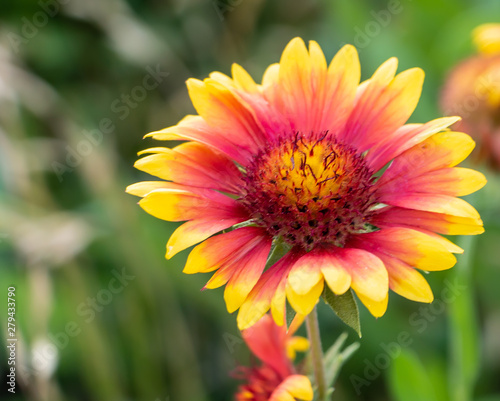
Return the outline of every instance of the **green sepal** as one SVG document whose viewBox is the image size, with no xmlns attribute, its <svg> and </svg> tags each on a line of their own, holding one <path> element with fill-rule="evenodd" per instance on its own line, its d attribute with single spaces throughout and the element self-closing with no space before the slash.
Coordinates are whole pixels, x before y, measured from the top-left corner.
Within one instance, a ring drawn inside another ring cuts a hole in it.
<svg viewBox="0 0 500 401">
<path fill-rule="evenodd" d="M 326 284 L 322 295 L 324 300 L 333 310 L 342 321 L 357 332 L 360 339 L 362 335 L 360 326 L 359 311 L 351 289 L 341 295 L 335 295 Z"/>
</svg>

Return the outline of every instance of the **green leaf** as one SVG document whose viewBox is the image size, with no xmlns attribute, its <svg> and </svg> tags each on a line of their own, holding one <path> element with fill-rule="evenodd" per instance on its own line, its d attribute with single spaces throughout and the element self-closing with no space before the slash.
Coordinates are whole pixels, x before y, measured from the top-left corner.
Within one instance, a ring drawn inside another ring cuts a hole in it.
<svg viewBox="0 0 500 401">
<path fill-rule="evenodd" d="M 398 357 L 393 362 L 389 374 L 389 386 L 395 401 L 437 401 L 436 395 L 425 369 L 421 362 L 414 352 L 403 349 Z"/>
<path fill-rule="evenodd" d="M 325 370 L 325 379 L 328 387 L 334 386 L 333 385 L 340 372 L 340 370 L 343 365 L 349 358 L 359 347 L 359 343 L 354 343 L 346 347 L 342 352 L 341 350 L 348 336 L 347 333 L 342 333 L 333 345 L 329 349 L 325 354 L 324 360 Z"/>
<path fill-rule="evenodd" d="M 332 362 L 337 357 L 340 352 L 341 349 L 348 337 L 348 334 L 344 332 L 339 336 L 335 342 L 325 353 L 324 360 L 326 365 Z"/>
<path fill-rule="evenodd" d="M 450 401 L 450 398 L 448 384 L 448 368 L 445 359 L 440 355 L 431 354 L 426 356 L 425 366 L 427 374 L 431 382 L 434 389 L 435 394 L 438 401 Z"/>
<path fill-rule="evenodd" d="M 296 315 L 296 311 L 289 305 L 287 303 L 286 312 L 286 321 L 287 327 L 289 327 Z"/>
<path fill-rule="evenodd" d="M 324 300 L 333 310 L 342 321 L 355 330 L 360 338 L 362 337 L 360 325 L 359 313 L 356 301 L 355 301 L 352 290 L 350 290 L 343 294 L 338 296 L 333 293 L 327 285 L 325 285 L 323 295 Z"/>
<path fill-rule="evenodd" d="M 273 241 L 269 256 L 266 262 L 266 268 L 270 267 L 274 264 L 280 259 L 288 253 L 291 247 L 288 243 L 284 242 L 281 237 L 275 237 Z"/>
<path fill-rule="evenodd" d="M 253 227 L 257 226 L 257 225 L 254 219 L 251 219 L 234 225 L 231 228 L 231 230 L 233 230 L 244 227 Z"/>
</svg>

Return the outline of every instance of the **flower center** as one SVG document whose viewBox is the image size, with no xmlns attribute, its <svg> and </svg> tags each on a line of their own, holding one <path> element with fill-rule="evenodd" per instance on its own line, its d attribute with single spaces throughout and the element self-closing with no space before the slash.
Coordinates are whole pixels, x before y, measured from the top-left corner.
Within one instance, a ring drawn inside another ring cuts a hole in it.
<svg viewBox="0 0 500 401">
<path fill-rule="evenodd" d="M 308 251 L 322 243 L 343 246 L 348 236 L 366 230 L 371 208 L 377 203 L 372 191 L 373 173 L 366 165 L 363 157 L 359 156 L 354 149 L 328 138 L 324 132 L 322 137 L 305 138 L 298 134 L 290 140 L 279 141 L 278 146 L 271 147 L 257 156 L 247 170 L 246 183 L 246 194 L 241 200 L 257 223 L 265 227 L 272 236 L 281 236 L 292 245 L 297 245 Z"/>
</svg>

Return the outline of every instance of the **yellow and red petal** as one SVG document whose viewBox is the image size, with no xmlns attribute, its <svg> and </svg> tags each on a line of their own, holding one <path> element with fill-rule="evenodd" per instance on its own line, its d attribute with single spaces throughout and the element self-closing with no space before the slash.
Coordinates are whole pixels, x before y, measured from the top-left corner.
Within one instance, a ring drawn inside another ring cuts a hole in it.
<svg viewBox="0 0 500 401">
<path fill-rule="evenodd" d="M 308 292 L 302 294 L 296 293 L 290 284 L 287 281 L 286 292 L 287 298 L 290 304 L 297 313 L 304 315 L 308 315 L 313 310 L 319 299 L 323 291 L 324 286 L 324 282 L 322 277 Z"/>
<path fill-rule="evenodd" d="M 393 79 L 396 72 L 398 62 L 396 58 L 391 58 L 384 63 L 378 68 L 370 79 L 364 82 L 358 87 L 354 107 L 346 123 L 345 128 L 340 134 L 340 139 L 347 143 L 354 143 L 356 137 L 365 138 L 367 133 L 365 131 L 372 120 L 372 107 L 374 103 L 382 94 Z"/>
<path fill-rule="evenodd" d="M 325 83 L 324 78 L 327 71 L 327 64 L 325 56 L 321 48 L 317 42 L 312 40 L 313 41 L 309 41 L 309 54 L 311 65 L 311 84 L 313 93 L 317 93 L 317 92 L 322 90 L 321 86 Z"/>
<path fill-rule="evenodd" d="M 244 164 L 252 158 L 253 152 L 255 145 L 249 138 L 241 137 L 242 133 L 236 132 L 229 137 L 227 133 L 216 127 L 211 126 L 200 116 L 187 115 L 177 125 L 147 134 L 146 137 L 151 137 L 157 140 L 193 141 L 204 144 L 225 154 L 239 163 Z"/>
<path fill-rule="evenodd" d="M 432 186 L 442 172 L 435 172 L 452 167 L 461 162 L 473 149 L 474 143 L 468 135 L 455 132 L 444 132 L 436 134 L 406 151 L 396 158 L 375 185 L 377 195 L 381 203 L 412 209 L 447 214 L 460 217 L 478 219 L 479 215 L 475 209 L 466 202 L 449 195 L 469 192 L 485 184 L 485 178 L 479 173 L 472 173 L 468 170 L 454 169 L 446 170 L 463 182 L 455 186 L 457 189 L 443 187 L 441 191 L 437 191 L 436 185 Z M 426 184 L 426 176 L 430 177 Z"/>
<path fill-rule="evenodd" d="M 378 171 L 389 162 L 407 150 L 427 139 L 429 137 L 445 129 L 461 119 L 458 117 L 443 117 L 431 121 L 425 124 L 407 124 L 397 129 L 393 134 L 388 136 L 386 139 L 382 139 L 370 149 L 366 156 L 366 161 L 374 171 Z"/>
<path fill-rule="evenodd" d="M 425 173 L 415 177 L 410 177 L 406 180 L 394 181 L 384 187 L 383 191 L 390 192 L 398 192 L 402 191 L 418 193 L 432 193 L 453 196 L 464 196 L 475 192 L 483 187 L 486 183 L 486 179 L 483 174 L 475 170 L 459 167 L 445 168 Z"/>
<path fill-rule="evenodd" d="M 340 132 L 345 126 L 347 120 L 353 109 L 358 85 L 360 80 L 361 73 L 359 60 L 357 50 L 351 45 L 345 45 L 333 58 L 328 68 L 327 75 L 327 82 L 326 87 L 323 92 L 324 97 L 318 107 L 318 111 L 322 118 L 318 120 L 318 131 L 328 130 L 334 133 Z"/>
<path fill-rule="evenodd" d="M 235 89 L 236 85 L 233 79 L 232 79 L 228 76 L 220 72 L 213 72 L 209 74 L 209 78 L 213 81 L 214 81 L 226 87 L 231 89 Z"/>
<path fill-rule="evenodd" d="M 242 331 L 242 336 L 247 345 L 254 355 L 258 357 L 264 363 L 272 367 L 284 377 L 288 376 L 292 370 L 292 366 L 287 354 L 287 336 L 285 327 L 277 326 L 270 315 L 266 314 L 253 325 Z"/>
<path fill-rule="evenodd" d="M 241 178 L 241 174 L 235 164 L 226 156 L 213 150 L 202 144 L 194 142 L 188 142 L 178 146 L 173 149 L 164 148 L 156 149 L 150 149 L 155 153 L 138 160 L 135 164 L 135 167 L 142 171 L 160 178 L 184 184 L 184 185 L 203 188 L 210 188 L 231 193 L 240 193 L 243 182 Z"/>
<path fill-rule="evenodd" d="M 261 130 L 250 108 L 239 99 L 231 89 L 214 80 L 209 78 L 202 81 L 190 78 L 187 82 L 188 91 L 194 106 L 198 113 L 208 125 L 219 132 L 225 133 L 223 139 L 239 145 L 249 151 L 251 155 L 256 154 L 266 142 L 267 137 L 267 133 Z"/>
<path fill-rule="evenodd" d="M 227 219 L 241 218 L 247 215 L 242 206 L 234 200 L 215 191 L 203 189 L 197 189 L 190 187 L 184 187 L 170 182 L 169 188 L 163 188 L 157 189 L 146 194 L 146 196 L 139 201 L 139 205 L 148 213 L 158 218 L 169 221 L 182 221 L 200 218 Z"/>
<path fill-rule="evenodd" d="M 337 256 L 341 263 L 343 268 L 348 271 L 352 279 L 351 286 L 357 294 L 375 301 L 384 301 L 388 292 L 388 274 L 382 261 L 374 254 L 364 249 L 348 248 L 342 248 L 337 252 Z"/>
<path fill-rule="evenodd" d="M 286 378 L 274 391 L 268 401 L 294 401 L 297 399 L 307 401 L 313 400 L 314 395 L 313 391 L 312 386 L 308 377 L 301 375 L 291 375 Z"/>
<path fill-rule="evenodd" d="M 293 121 L 292 125 L 295 130 L 302 131 L 311 127 L 310 122 L 313 92 L 311 82 L 311 62 L 307 49 L 303 40 L 299 38 L 293 38 L 284 49 L 280 62 L 279 76 L 280 94 L 284 108 L 283 112 L 289 119 Z"/>
<path fill-rule="evenodd" d="M 285 325 L 286 307 L 286 288 L 287 280 L 282 279 L 276 288 L 274 295 L 271 300 L 270 311 L 271 309 L 271 314 L 273 318 L 277 325 L 281 326 Z"/>
<path fill-rule="evenodd" d="M 283 109 L 283 104 L 280 97 L 279 74 L 280 67 L 279 63 L 274 63 L 269 66 L 265 71 L 262 78 L 262 83 L 259 88 L 265 100 L 271 105 L 275 108 L 280 110 Z"/>
<path fill-rule="evenodd" d="M 237 88 L 248 93 L 255 93 L 259 92 L 258 86 L 253 79 L 244 68 L 237 64 L 233 63 L 231 70 L 234 83 Z"/>
<path fill-rule="evenodd" d="M 309 41 L 309 52 L 304 43 L 299 37 L 290 42 L 283 53 L 279 66 L 275 65 L 266 72 L 263 81 L 264 93 L 266 97 L 290 122 L 292 131 L 310 132 L 328 130 L 336 133 L 342 129 L 348 116 L 352 109 L 360 74 L 359 62 L 356 51 L 350 44 L 340 50 L 327 68 L 325 57 L 319 45 L 314 41 Z"/>
<path fill-rule="evenodd" d="M 126 192 L 132 195 L 143 197 L 149 193 L 155 190 L 160 189 L 166 189 L 171 188 L 171 183 L 162 181 L 143 181 L 145 182 L 140 182 L 130 185 L 126 188 Z"/>
<path fill-rule="evenodd" d="M 263 92 L 265 92 L 266 88 L 272 87 L 278 83 L 279 77 L 279 72 L 280 64 L 278 63 L 273 63 L 267 67 L 263 74 L 261 87 Z"/>
<path fill-rule="evenodd" d="M 387 293 L 383 299 L 379 301 L 376 301 L 362 294 L 357 292 L 357 295 L 359 299 L 365 306 L 373 316 L 377 318 L 383 316 L 387 310 L 389 293 Z"/>
<path fill-rule="evenodd" d="M 303 295 L 309 292 L 322 278 L 321 267 L 324 260 L 321 254 L 318 251 L 314 250 L 303 255 L 293 266 L 288 276 L 287 285 L 291 287 L 296 294 Z"/>
<path fill-rule="evenodd" d="M 338 295 L 342 294 L 350 288 L 351 282 L 351 277 L 347 270 L 342 265 L 343 262 L 336 256 L 335 252 L 331 252 L 325 249 L 316 249 L 303 255 L 294 265 L 289 274 L 287 283 L 293 290 L 296 294 L 303 295 L 309 292 L 323 278 L 334 293 Z"/>
<path fill-rule="evenodd" d="M 256 136 L 259 143 L 263 142 L 261 136 L 264 135 L 264 139 L 266 143 L 273 137 L 267 137 L 267 133 L 284 132 L 290 131 L 292 126 L 288 120 L 278 111 L 279 107 L 272 102 L 267 101 L 263 88 L 256 84 L 247 72 L 239 65 L 233 64 L 232 69 L 233 79 L 221 73 L 214 73 L 210 74 L 211 80 L 216 82 L 230 91 L 235 100 L 244 106 L 248 110 L 252 117 L 258 132 L 262 134 Z M 204 80 L 205 84 L 212 81 Z"/>
<path fill-rule="evenodd" d="M 446 249 L 451 253 L 462 254 L 464 253 L 464 250 L 454 243 L 448 239 L 436 233 L 425 230 L 417 230 L 419 231 L 428 236 L 429 236 L 438 242 Z"/>
<path fill-rule="evenodd" d="M 384 262 L 389 274 L 389 285 L 392 291 L 404 297 L 413 301 L 429 303 L 434 299 L 432 291 L 429 285 L 423 276 L 416 270 L 403 261 L 381 253 L 380 257 Z"/>
<path fill-rule="evenodd" d="M 231 313 L 237 310 L 245 300 L 247 296 L 253 288 L 262 274 L 271 248 L 272 241 L 271 237 L 263 236 L 261 241 L 253 246 L 252 250 L 243 258 L 238 263 L 238 268 L 231 277 L 225 288 L 224 297 L 228 312 Z"/>
<path fill-rule="evenodd" d="M 259 126 L 263 131 L 275 133 L 282 132 L 291 132 L 294 130 L 293 126 L 293 122 L 288 119 L 280 110 L 281 102 L 277 104 L 269 102 L 262 94 L 249 93 L 241 90 L 235 90 L 235 94 L 240 98 L 242 102 L 245 102 L 252 111 Z M 268 139 L 272 142 L 272 137 Z"/>
<path fill-rule="evenodd" d="M 360 248 L 365 249 L 378 255 L 383 254 L 400 259 L 409 265 L 427 271 L 436 271 L 449 269 L 456 263 L 456 259 L 453 255 L 442 242 L 430 236 L 415 230 L 404 228 L 387 228 L 376 232 L 359 235 L 353 239 L 352 244 Z"/>
<path fill-rule="evenodd" d="M 258 227 L 243 227 L 223 234 L 217 235 L 208 239 L 194 248 L 191 252 L 188 258 L 183 272 L 189 274 L 204 272 L 208 272 L 227 266 L 231 267 L 241 259 L 249 256 L 255 246 L 265 243 L 269 240 L 266 232 Z M 232 268 L 233 274 L 235 269 Z"/>
<path fill-rule="evenodd" d="M 459 217 L 442 213 L 438 213 L 395 207 L 389 207 L 380 210 L 378 214 L 371 219 L 372 224 L 380 228 L 395 227 L 405 227 L 419 229 L 423 229 L 442 234 L 449 235 L 474 235 L 484 233 L 483 222 L 479 219 Z"/>
<path fill-rule="evenodd" d="M 397 193 L 385 194 L 378 199 L 383 203 L 389 205 L 418 210 L 446 214 L 471 219 L 479 219 L 480 216 L 476 209 L 468 203 L 462 199 L 445 195 L 421 193 L 407 193 L 403 192 L 398 194 Z"/>
<path fill-rule="evenodd" d="M 342 267 L 342 261 L 335 257 L 327 258 L 325 265 L 321 269 L 324 279 L 331 290 L 337 295 L 343 294 L 350 288 L 352 280 L 351 276 L 346 269 Z"/>
<path fill-rule="evenodd" d="M 387 137 L 408 120 L 415 108 L 420 97 L 424 77 L 423 70 L 414 67 L 397 75 L 388 85 L 385 80 L 386 75 L 381 74 L 381 80 L 374 76 L 360 97 L 351 116 L 346 125 L 346 129 L 342 136 L 344 140 L 356 147 L 359 152 L 363 152 Z M 388 69 L 393 66 L 389 65 Z"/>
<path fill-rule="evenodd" d="M 237 318 L 237 323 L 240 330 L 243 330 L 251 326 L 261 318 L 271 307 L 272 302 L 279 305 L 274 312 L 279 314 L 284 312 L 286 278 L 291 268 L 299 257 L 293 252 L 288 252 L 285 256 L 265 271 L 240 308 Z M 275 298 L 276 294 L 279 297 Z"/>
<path fill-rule="evenodd" d="M 428 138 L 407 150 L 397 157 L 395 159 L 376 184 L 376 188 L 381 188 L 391 182 L 394 186 L 398 183 L 431 171 L 455 166 L 465 159 L 472 151 L 475 145 L 471 137 L 466 134 L 457 132 L 443 132 L 434 135 Z"/>
<path fill-rule="evenodd" d="M 231 227 L 246 220 L 245 216 L 225 219 L 201 218 L 186 222 L 180 226 L 173 232 L 166 245 L 166 258 L 169 259 L 179 252 L 208 238 L 214 234 Z"/>
</svg>

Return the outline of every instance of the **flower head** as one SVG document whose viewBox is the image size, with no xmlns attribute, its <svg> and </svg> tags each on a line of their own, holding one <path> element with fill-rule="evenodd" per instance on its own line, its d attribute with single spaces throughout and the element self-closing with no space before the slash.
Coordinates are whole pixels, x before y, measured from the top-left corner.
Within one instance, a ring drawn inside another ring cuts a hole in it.
<svg viewBox="0 0 500 401">
<path fill-rule="evenodd" d="M 477 140 L 479 145 L 476 154 L 476 159 L 486 159 L 493 168 L 500 169 L 500 24 L 485 24 L 476 28 L 473 32 L 473 39 L 479 52 L 480 53 L 463 61 L 452 70 L 443 89 L 441 100 L 442 109 L 446 112 L 457 114 L 461 116 L 462 120 L 456 124 L 456 128 L 468 132 Z"/>
<path fill-rule="evenodd" d="M 270 315 L 264 315 L 254 326 L 242 332 L 243 338 L 254 355 L 261 360 L 262 365 L 254 367 L 240 367 L 236 373 L 236 377 L 246 381 L 239 388 L 236 397 L 236 401 L 288 401 L 293 399 L 308 400 L 313 400 L 313 392 L 311 384 L 307 376 L 298 374 L 292 362 L 296 351 L 305 351 L 308 347 L 308 342 L 305 338 L 292 336 L 301 323 L 294 322 L 287 332 L 285 326 L 277 326 Z"/>
<path fill-rule="evenodd" d="M 238 324 L 241 329 L 249 328 L 270 309 L 276 322 L 283 325 L 286 301 L 300 314 L 307 315 L 313 309 L 326 285 L 338 296 L 351 288 L 375 317 L 383 315 L 387 306 L 389 288 L 412 301 L 432 302 L 432 290 L 419 272 L 452 268 L 456 261 L 452 254 L 463 251 L 438 234 L 477 234 L 483 231 L 479 214 L 472 206 L 456 197 L 474 192 L 485 184 L 485 176 L 473 170 L 456 167 L 473 150 L 474 142 L 465 134 L 446 129 L 459 118 L 440 118 L 424 124 L 405 124 L 419 101 L 424 74 L 418 67 L 396 74 L 397 60 L 392 58 L 380 66 L 369 80 L 360 83 L 360 64 L 355 47 L 343 46 L 328 66 L 319 45 L 312 40 L 308 50 L 301 39 L 295 38 L 287 45 L 279 64 L 270 65 L 259 85 L 238 65 L 233 65 L 231 78 L 218 72 L 203 81 L 189 79 L 187 84 L 190 96 L 199 115 L 186 117 L 179 124 L 147 135 L 159 140 L 183 140 L 187 142 L 173 149 L 153 148 L 145 151 L 152 154 L 139 160 L 135 167 L 169 181 L 140 182 L 127 188 L 130 193 L 143 197 L 139 204 L 150 214 L 169 221 L 187 221 L 174 232 L 167 244 L 167 258 L 201 241 L 189 254 L 184 273 L 215 272 L 204 288 L 225 287 L 224 296 L 229 313 L 239 309 Z M 284 244 L 290 250 L 272 266 L 266 266 L 273 242 Z"/>
</svg>

